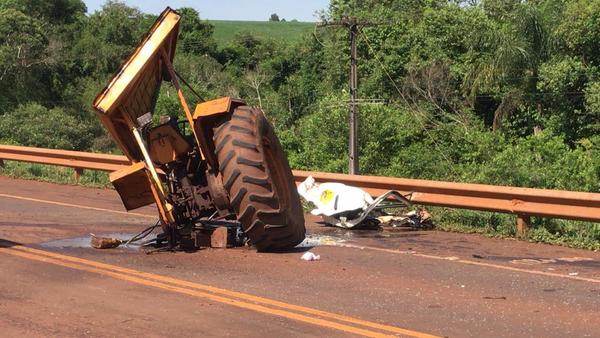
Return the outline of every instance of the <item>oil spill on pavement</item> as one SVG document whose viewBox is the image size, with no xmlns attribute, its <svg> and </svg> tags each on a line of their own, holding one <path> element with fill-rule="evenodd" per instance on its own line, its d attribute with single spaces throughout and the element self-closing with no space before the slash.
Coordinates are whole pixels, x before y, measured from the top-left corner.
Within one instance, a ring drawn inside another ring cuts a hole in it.
<svg viewBox="0 0 600 338">
<path fill-rule="evenodd" d="M 409 230 L 401 228 L 393 229 L 395 228 L 385 228 L 361 229 L 342 229 L 337 227 L 323 226 L 318 228 L 318 232 L 322 234 L 337 237 L 345 240 L 360 239 L 382 239 L 405 238 L 425 236 L 423 232 L 419 230 L 415 230 L 411 229 Z"/>
<path fill-rule="evenodd" d="M 310 248 L 320 246 L 343 246 L 348 241 L 341 238 L 327 235 L 310 234 L 306 236 L 305 240 L 296 246 L 296 248 Z M 86 236 L 60 239 L 37 244 L 40 246 L 47 248 L 57 248 L 61 249 L 74 248 L 91 248 L 91 235 Z M 126 241 L 137 234 L 130 233 L 101 233 L 103 234 L 96 234 L 101 237 L 113 238 Z M 140 248 L 139 244 L 133 243 L 127 246 L 122 245 L 117 248 L 133 250 L 136 250 Z M 150 235 L 146 240 L 150 240 L 155 237 Z"/>
<path fill-rule="evenodd" d="M 39 244 L 39 246 L 47 248 L 56 248 L 60 249 L 75 248 L 87 248 L 92 249 L 90 241 L 91 241 L 91 235 L 81 237 L 77 237 L 55 240 Z M 107 234 L 98 234 L 99 236 L 104 237 L 119 239 L 119 240 L 126 241 L 136 235 L 131 233 L 109 233 Z M 114 249 L 120 249 L 137 250 L 140 246 L 134 243 L 125 246 L 124 244 Z M 151 235 L 148 239 L 152 239 Z"/>
<path fill-rule="evenodd" d="M 310 248 L 320 246 L 343 246 L 347 241 L 341 238 L 332 236 L 324 235 L 310 234 L 305 237 L 304 241 L 297 245 L 296 248 Z"/>
</svg>

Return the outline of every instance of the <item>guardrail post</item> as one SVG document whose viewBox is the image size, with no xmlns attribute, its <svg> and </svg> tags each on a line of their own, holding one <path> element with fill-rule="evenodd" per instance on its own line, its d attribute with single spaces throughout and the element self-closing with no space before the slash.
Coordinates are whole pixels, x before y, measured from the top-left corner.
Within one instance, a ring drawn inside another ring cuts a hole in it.
<svg viewBox="0 0 600 338">
<path fill-rule="evenodd" d="M 80 180 L 80 178 L 83 173 L 83 169 L 78 168 L 74 168 L 74 178 L 76 183 L 78 184 Z"/>
<path fill-rule="evenodd" d="M 516 231 L 517 237 L 523 237 L 526 235 L 530 225 L 531 220 L 530 216 L 526 215 L 518 214 L 517 217 L 516 227 L 517 227 Z"/>
</svg>

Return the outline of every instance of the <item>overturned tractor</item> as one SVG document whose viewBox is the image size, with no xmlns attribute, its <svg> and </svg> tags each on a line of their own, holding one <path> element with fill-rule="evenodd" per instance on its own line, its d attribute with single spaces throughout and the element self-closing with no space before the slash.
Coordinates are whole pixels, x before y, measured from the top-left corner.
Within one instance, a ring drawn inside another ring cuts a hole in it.
<svg viewBox="0 0 600 338">
<path fill-rule="evenodd" d="M 186 244 L 198 245 L 198 234 L 209 232 L 220 226 L 229 227 L 231 236 L 245 237 L 259 250 L 279 250 L 293 247 L 302 241 L 305 235 L 304 216 L 289 164 L 271 125 L 259 109 L 245 105 L 243 101 L 227 97 L 200 103 L 193 112 L 189 108 L 180 85 L 181 78 L 172 66 L 181 16 L 168 7 L 159 17 L 141 42 L 94 101 L 93 106 L 98 116 L 116 143 L 133 164 L 110 175 L 110 179 L 128 211 L 155 203 L 158 209 L 164 240 L 172 248 Z M 153 113 L 162 81 L 170 81 L 177 91 L 185 121 L 167 117 L 153 118 Z"/>
</svg>

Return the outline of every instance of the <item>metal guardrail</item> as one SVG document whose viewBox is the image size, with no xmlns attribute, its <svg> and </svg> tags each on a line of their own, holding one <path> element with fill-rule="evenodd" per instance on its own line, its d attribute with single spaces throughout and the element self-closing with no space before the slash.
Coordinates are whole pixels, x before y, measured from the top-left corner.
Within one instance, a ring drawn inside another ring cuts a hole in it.
<svg viewBox="0 0 600 338">
<path fill-rule="evenodd" d="M 112 172 L 130 164 L 130 162 L 125 156 L 104 154 L 75 151 L 62 150 L 4 145 L 0 145 L 0 160 L 8 160 L 35 163 L 69 167 L 78 170 L 86 169 Z"/>
<path fill-rule="evenodd" d="M 411 194 L 410 200 L 416 204 L 429 205 L 513 214 L 517 215 L 517 234 L 522 235 L 526 232 L 532 216 L 600 222 L 600 193 L 594 193 L 488 185 L 425 180 L 374 176 L 366 176 L 316 172 L 294 171 L 295 180 L 299 182 L 312 175 L 317 182 L 337 182 L 359 187 L 376 196 L 380 195 L 390 190 L 396 190 L 404 194 Z"/>
<path fill-rule="evenodd" d="M 410 200 L 416 204 L 430 205 L 514 214 L 517 215 L 517 233 L 523 235 L 527 229 L 531 216 L 535 216 L 600 222 L 600 193 L 593 193 L 474 184 L 399 178 L 355 175 L 302 171 L 294 170 L 295 181 L 300 182 L 312 175 L 317 182 L 337 182 L 361 188 L 376 196 L 394 189 L 405 194 L 411 194 Z M 70 167 L 75 169 L 77 179 L 83 169 L 99 170 L 111 172 L 130 164 L 129 160 L 124 156 L 91 153 L 75 151 L 55 150 L 39 148 L 0 145 L 0 160 L 10 160 Z"/>
</svg>

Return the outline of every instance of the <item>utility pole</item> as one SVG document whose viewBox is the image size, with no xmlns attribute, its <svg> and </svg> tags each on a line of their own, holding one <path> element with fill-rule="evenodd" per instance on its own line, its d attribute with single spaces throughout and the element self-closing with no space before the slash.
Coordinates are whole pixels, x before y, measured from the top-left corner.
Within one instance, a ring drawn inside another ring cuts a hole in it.
<svg viewBox="0 0 600 338">
<path fill-rule="evenodd" d="M 360 22 L 353 18 L 344 18 L 338 21 L 331 21 L 318 23 L 317 27 L 338 26 L 342 26 L 348 28 L 350 33 L 350 63 L 349 86 L 350 91 L 349 122 L 349 173 L 353 175 L 359 174 L 358 134 L 358 114 L 357 91 L 358 87 L 357 64 L 357 38 L 360 26 L 377 25 L 369 22 Z"/>
<path fill-rule="evenodd" d="M 349 130 L 349 174 L 354 175 L 359 173 L 358 135 L 358 123 L 357 116 L 358 118 L 357 101 L 357 43 L 358 27 L 356 23 L 352 23 L 350 26 L 350 77 L 349 82 L 351 99 L 350 102 Z"/>
</svg>

